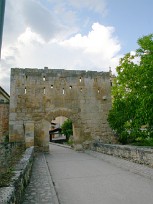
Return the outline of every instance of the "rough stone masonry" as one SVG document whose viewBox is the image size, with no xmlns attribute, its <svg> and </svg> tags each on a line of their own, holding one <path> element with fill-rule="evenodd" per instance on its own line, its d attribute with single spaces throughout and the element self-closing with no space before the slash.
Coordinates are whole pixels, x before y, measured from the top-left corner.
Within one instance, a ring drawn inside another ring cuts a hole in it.
<svg viewBox="0 0 153 204">
<path fill-rule="evenodd" d="M 64 116 L 72 120 L 73 124 L 73 135 L 76 143 L 81 143 L 87 140 L 91 140 L 98 136 L 103 142 L 108 143 L 114 140 L 111 130 L 107 122 L 107 118 L 108 112 L 111 107 L 111 93 L 110 72 L 82 71 L 55 69 L 49 69 L 46 67 L 43 69 L 29 69 L 11 68 L 10 109 L 9 127 L 10 133 L 10 141 L 25 141 L 27 146 L 31 146 L 34 145 L 47 151 L 48 149 L 50 124 L 52 120 L 59 116 Z"/>
</svg>

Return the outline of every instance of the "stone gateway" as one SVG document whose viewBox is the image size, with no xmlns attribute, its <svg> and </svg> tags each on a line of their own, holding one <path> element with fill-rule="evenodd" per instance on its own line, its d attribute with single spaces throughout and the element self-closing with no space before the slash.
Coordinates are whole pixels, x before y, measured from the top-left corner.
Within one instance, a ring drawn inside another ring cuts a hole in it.
<svg viewBox="0 0 153 204">
<path fill-rule="evenodd" d="M 107 122 L 107 118 L 108 112 L 111 107 L 111 93 L 110 72 L 82 71 L 55 69 L 49 69 L 46 67 L 43 69 L 32 69 L 24 68 L 26 69 L 12 68 L 11 71 L 10 106 L 9 128 L 10 134 L 10 141 L 21 141 L 25 142 L 27 147 L 33 145 L 37 146 L 43 150 L 48 150 L 49 142 L 49 132 L 52 120 L 59 116 L 63 116 L 72 120 L 73 124 L 73 135 L 75 143 L 81 143 L 87 140 L 91 140 L 97 137 L 106 143 L 112 142 L 114 139 L 110 128 Z"/>
</svg>

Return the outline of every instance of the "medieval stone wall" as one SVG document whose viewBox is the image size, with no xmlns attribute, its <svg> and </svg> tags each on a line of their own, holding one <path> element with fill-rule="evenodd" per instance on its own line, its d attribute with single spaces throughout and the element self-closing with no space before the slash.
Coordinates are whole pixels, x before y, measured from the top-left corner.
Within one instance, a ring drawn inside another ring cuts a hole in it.
<svg viewBox="0 0 153 204">
<path fill-rule="evenodd" d="M 26 141 L 26 144 L 30 146 L 34 144 L 40 146 L 45 147 L 50 139 L 48 133 L 50 126 L 50 122 L 58 116 L 64 116 L 71 119 L 73 123 L 73 129 L 75 141 L 79 143 L 86 140 L 90 140 L 98 136 L 105 142 L 109 142 L 113 140 L 112 134 L 107 122 L 107 116 L 108 112 L 111 107 L 111 95 L 110 76 L 109 72 L 82 71 L 51 69 L 46 68 L 42 69 L 21 69 L 15 68 L 11 70 L 10 113 L 10 141 Z"/>
<path fill-rule="evenodd" d="M 0 103 L 0 143 L 3 142 L 4 142 L 5 138 L 9 133 L 9 104 L 1 103 Z"/>
</svg>

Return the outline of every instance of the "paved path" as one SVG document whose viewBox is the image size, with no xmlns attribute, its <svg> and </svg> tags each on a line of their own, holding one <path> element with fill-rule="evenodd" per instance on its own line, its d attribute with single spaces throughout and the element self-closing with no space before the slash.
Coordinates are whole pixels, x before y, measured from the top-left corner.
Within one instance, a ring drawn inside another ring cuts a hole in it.
<svg viewBox="0 0 153 204">
<path fill-rule="evenodd" d="M 26 191 L 24 204 L 33 204 L 31 203 L 40 204 L 50 204 L 54 203 L 65 204 L 153 204 L 153 169 L 151 169 L 142 165 L 135 164 L 131 162 L 105 155 L 88 151 L 88 154 L 76 152 L 70 149 L 61 147 L 56 145 L 50 145 L 50 153 L 45 155 L 39 154 L 34 165 L 32 178 L 29 186 Z M 55 191 L 52 182 L 52 180 L 55 186 Z"/>
<path fill-rule="evenodd" d="M 57 198 L 56 195 L 52 181 L 50 175 L 46 161 L 45 156 L 43 153 L 37 153 L 34 163 L 30 183 L 26 190 L 24 199 L 23 204 L 57 204 L 59 203 Z"/>
</svg>

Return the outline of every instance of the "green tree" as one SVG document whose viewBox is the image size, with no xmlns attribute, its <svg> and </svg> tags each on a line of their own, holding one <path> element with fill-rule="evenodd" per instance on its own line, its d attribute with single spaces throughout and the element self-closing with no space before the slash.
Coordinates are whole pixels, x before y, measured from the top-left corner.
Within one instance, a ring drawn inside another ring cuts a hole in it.
<svg viewBox="0 0 153 204">
<path fill-rule="evenodd" d="M 120 63 L 117 69 L 117 76 L 114 82 L 114 85 L 112 89 L 113 100 L 113 104 L 112 108 L 109 113 L 108 120 L 112 128 L 118 136 L 120 141 L 123 143 L 130 143 L 136 141 L 140 138 L 153 138 L 153 34 L 151 34 L 138 39 L 139 50 L 138 48 L 133 56 L 129 53 L 120 59 Z"/>
<path fill-rule="evenodd" d="M 68 141 L 70 136 L 73 135 L 72 125 L 72 121 L 69 119 L 67 119 L 62 125 L 61 127 L 62 131 L 62 132 L 66 137 L 66 141 Z"/>
</svg>

